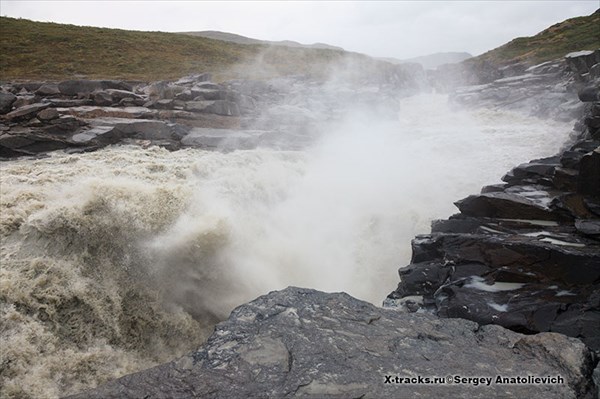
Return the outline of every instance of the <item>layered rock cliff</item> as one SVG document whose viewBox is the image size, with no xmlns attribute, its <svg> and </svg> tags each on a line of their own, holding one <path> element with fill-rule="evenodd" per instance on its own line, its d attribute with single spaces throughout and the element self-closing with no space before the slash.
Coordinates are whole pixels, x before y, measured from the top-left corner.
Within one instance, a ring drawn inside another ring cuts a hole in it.
<svg viewBox="0 0 600 399">
<path fill-rule="evenodd" d="M 581 116 L 570 143 L 556 156 L 535 160 L 517 167 L 502 177 L 504 183 L 483 188 L 481 193 L 455 202 L 460 212 L 449 219 L 432 222 L 432 234 L 417 237 L 413 242 L 413 255 L 410 266 L 400 269 L 401 283 L 387 299 L 390 306 L 398 304 L 412 311 L 423 308 L 443 317 L 459 317 L 476 321 L 481 324 L 498 324 L 516 331 L 528 333 L 552 331 L 579 338 L 593 349 L 600 350 L 600 135 L 598 121 L 600 117 L 600 51 L 568 55 L 561 72 L 561 62 L 555 62 L 555 77 L 563 76 L 569 79 L 554 79 L 554 87 L 564 87 L 562 96 L 568 99 L 575 89 L 579 91 L 580 107 L 554 107 L 553 116 L 564 117 L 566 109 L 579 109 Z M 477 88 L 477 98 L 487 97 L 489 103 L 506 79 Z M 533 79 L 528 83 L 521 77 L 510 80 L 520 83 L 515 91 L 533 90 L 539 97 L 539 80 Z M 465 90 L 459 90 L 454 101 L 465 101 Z M 496 106 L 507 106 L 503 99 L 496 98 Z M 533 96 L 524 96 L 530 101 Z"/>
</svg>

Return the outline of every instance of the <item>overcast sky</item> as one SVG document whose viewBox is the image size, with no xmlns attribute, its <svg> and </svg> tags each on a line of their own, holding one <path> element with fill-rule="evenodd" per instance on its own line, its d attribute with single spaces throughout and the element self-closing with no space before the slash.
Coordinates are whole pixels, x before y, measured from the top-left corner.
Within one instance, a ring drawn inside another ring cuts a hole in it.
<svg viewBox="0 0 600 399">
<path fill-rule="evenodd" d="M 349 50 L 380 57 L 408 58 L 437 52 L 464 51 L 477 55 L 503 44 L 516 37 L 533 35 L 553 24 L 572 17 L 592 14 L 599 6 L 598 0 L 578 1 L 362 1 L 355 2 L 262 1 L 51 1 L 0 0 L 0 13 L 5 16 L 80 25 L 138 30 L 175 32 L 188 31 L 216 30 L 235 33 L 263 40 L 292 40 L 308 44 L 319 42 L 339 46 Z"/>
</svg>

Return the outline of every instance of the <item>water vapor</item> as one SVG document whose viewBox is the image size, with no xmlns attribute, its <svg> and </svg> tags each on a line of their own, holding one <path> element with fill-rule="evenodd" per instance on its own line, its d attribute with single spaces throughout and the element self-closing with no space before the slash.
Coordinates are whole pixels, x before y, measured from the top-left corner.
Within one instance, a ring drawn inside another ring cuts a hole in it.
<svg viewBox="0 0 600 399">
<path fill-rule="evenodd" d="M 173 152 L 154 147 L 116 146 L 77 156 L 56 152 L 46 159 L 13 161 L 1 163 L 1 300 L 3 352 L 2 396 L 9 397 L 61 396 L 175 357 L 198 346 L 218 320 L 224 319 L 235 306 L 270 291 L 291 285 L 345 292 L 378 305 L 398 282 L 397 269 L 410 261 L 410 241 L 415 234 L 428 232 L 430 220 L 454 213 L 453 201 L 479 190 L 482 185 L 493 183 L 509 168 L 533 158 L 552 155 L 569 135 L 570 123 L 545 122 L 510 112 L 450 110 L 444 95 L 424 94 L 409 97 L 394 91 L 394 79 L 349 86 L 341 71 L 327 84 L 310 84 L 298 78 L 260 83 L 286 88 L 280 102 L 261 110 L 265 118 L 258 117 L 254 129 L 273 129 L 256 148 L 226 152 L 189 149 Z"/>
</svg>

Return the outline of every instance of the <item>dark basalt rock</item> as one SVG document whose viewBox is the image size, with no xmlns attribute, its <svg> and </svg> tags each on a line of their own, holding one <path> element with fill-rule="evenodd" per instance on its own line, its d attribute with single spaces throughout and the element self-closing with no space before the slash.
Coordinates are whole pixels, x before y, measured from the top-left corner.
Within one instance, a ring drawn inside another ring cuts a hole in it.
<svg viewBox="0 0 600 399">
<path fill-rule="evenodd" d="M 575 226 L 578 232 L 587 235 L 596 236 L 600 236 L 600 219 L 594 219 L 592 220 L 578 220 L 575 222 Z"/>
<path fill-rule="evenodd" d="M 294 150 L 304 148 L 315 140 L 317 133 L 311 104 L 306 103 L 296 106 L 282 105 L 304 97 L 310 97 L 321 89 L 318 82 L 309 86 L 303 77 L 282 78 L 264 82 L 232 81 L 225 83 L 212 83 L 208 74 L 188 76 L 175 82 L 163 81 L 147 83 L 141 82 L 130 83 L 117 81 L 80 79 L 54 83 L 37 82 L 33 84 L 4 84 L 0 90 L 13 93 L 5 97 L 13 101 L 12 95 L 19 94 L 7 111 L 16 112 L 3 117 L 0 130 L 14 136 L 17 125 L 29 129 L 19 132 L 19 138 L 31 133 L 33 142 L 39 141 L 37 135 L 59 135 L 77 152 L 84 148 L 97 149 L 107 145 L 123 143 L 143 146 L 156 145 L 171 149 L 190 146 L 226 151 L 241 148 L 254 148 L 259 145 L 274 148 Z M 114 125 L 122 122 L 107 122 L 106 118 L 120 118 L 161 121 L 154 135 L 147 131 L 133 133 Z M 187 135 L 192 128 L 221 129 L 220 134 L 208 136 Z M 69 116 L 78 119 L 80 128 L 73 130 L 77 123 L 56 122 L 56 111 L 60 117 Z M 41 114 L 22 107 L 42 104 L 53 110 Z M 362 95 L 368 96 L 367 102 L 386 102 L 388 98 L 366 92 Z M 19 151 L 2 146 L 5 155 L 19 156 Z M 341 107 L 342 100 L 332 98 L 334 106 Z M 225 138 L 221 133 L 226 131 L 234 131 Z M 164 124 L 170 125 L 169 132 L 163 129 Z M 335 118 L 341 114 L 333 112 Z M 324 109 L 317 112 L 330 112 Z"/>
<path fill-rule="evenodd" d="M 78 107 L 83 106 L 90 105 L 94 102 L 90 99 L 60 99 L 52 98 L 46 100 L 53 106 L 58 108 L 67 107 Z"/>
<path fill-rule="evenodd" d="M 96 91 L 91 94 L 93 102 L 95 105 L 104 106 L 108 106 L 112 105 L 114 101 L 112 96 L 108 93 L 103 91 Z"/>
<path fill-rule="evenodd" d="M 328 294 L 308 289 L 288 288 L 261 297 L 234 310 L 228 320 L 218 325 L 206 344 L 197 351 L 172 362 L 110 382 L 95 389 L 69 397 L 73 399 L 114 398 L 186 398 L 194 397 L 227 398 L 287 398 L 291 397 L 330 398 L 391 398 L 395 397 L 478 398 L 500 397 L 507 398 L 537 397 L 552 398 L 592 398 L 595 394 L 592 380 L 593 364 L 589 350 L 579 340 L 552 333 L 527 336 L 492 325 L 481 327 L 470 321 L 438 318 L 432 315 L 402 313 L 394 310 L 378 308 L 344 294 Z M 491 385 L 469 383 L 413 384 L 396 383 L 396 377 L 450 377 L 454 383 L 454 375 L 492 377 Z M 499 384 L 494 381 L 498 375 L 506 377 L 527 376 L 562 376 L 564 384 Z"/>
<path fill-rule="evenodd" d="M 578 181 L 578 192 L 585 195 L 600 197 L 600 146 L 593 151 L 583 156 L 580 162 L 580 168 L 577 183 Z"/>
<path fill-rule="evenodd" d="M 58 88 L 57 84 L 47 83 L 49 84 L 44 84 L 38 88 L 35 92 L 36 95 L 46 97 L 55 96 L 60 94 L 60 90 Z"/>
<path fill-rule="evenodd" d="M 14 103 L 18 97 L 11 93 L 1 92 L 0 93 L 0 114 L 5 114 L 11 111 L 13 103 Z"/>
<path fill-rule="evenodd" d="M 58 88 L 61 94 L 69 96 L 84 95 L 88 95 L 94 91 L 108 89 L 117 89 L 131 91 L 132 87 L 125 82 L 104 80 L 69 80 L 58 83 Z"/>
<path fill-rule="evenodd" d="M 16 109 L 13 111 L 5 115 L 4 117 L 6 120 L 13 121 L 24 120 L 33 118 L 38 112 L 47 108 L 51 105 L 50 104 L 44 103 L 35 103 L 37 104 L 26 105 Z"/>
<path fill-rule="evenodd" d="M 573 144 L 557 156 L 533 161 L 518 166 L 504 176 L 505 184 L 484 187 L 480 195 L 472 195 L 455 203 L 461 212 L 447 220 L 432 222 L 432 234 L 419 236 L 412 242 L 413 254 L 410 265 L 399 270 L 400 282 L 397 289 L 389 295 L 385 305 L 412 311 L 429 311 L 442 317 L 470 319 L 482 325 L 495 324 L 528 334 L 551 331 L 579 338 L 591 348 L 600 352 L 600 142 L 594 136 L 599 109 L 594 102 L 580 118 Z M 590 72 L 600 61 L 600 51 L 569 55 L 567 62 L 576 82 L 587 82 L 588 86 L 578 94 L 582 101 L 596 101 L 598 81 L 589 86 Z M 480 97 L 491 88 L 474 88 Z M 502 82 L 512 84 L 525 78 L 520 77 Z"/>
<path fill-rule="evenodd" d="M 56 119 L 60 116 L 58 112 L 55 108 L 48 108 L 41 111 L 37 113 L 37 118 L 42 121 L 48 121 Z"/>
<path fill-rule="evenodd" d="M 583 89 L 578 92 L 578 98 L 583 102 L 595 102 L 600 101 L 600 88 L 595 86 L 590 86 Z"/>
<path fill-rule="evenodd" d="M 39 97 L 34 95 L 18 95 L 17 98 L 13 104 L 13 108 L 16 109 L 20 108 L 27 105 L 35 104 L 39 99 Z"/>
<path fill-rule="evenodd" d="M 239 116 L 240 114 L 239 108 L 237 104 L 229 101 L 222 100 L 218 100 L 214 101 L 192 101 L 185 104 L 185 111 L 209 113 L 226 116 Z"/>
<path fill-rule="evenodd" d="M 565 220 L 566 216 L 556 213 L 552 209 L 542 202 L 530 197 L 516 193 L 510 193 L 506 192 L 494 192 L 477 195 L 472 195 L 462 200 L 456 202 L 455 204 L 463 214 L 470 216 L 483 217 L 521 219 L 561 220 Z"/>
<path fill-rule="evenodd" d="M 388 298 L 388 306 L 398 305 L 415 311 L 420 308 L 428 309 L 443 317 L 467 318 L 482 324 L 498 324 L 517 331 L 530 333 L 554 331 L 580 338 L 593 349 L 600 349 L 600 305 L 597 294 L 600 290 L 600 243 L 597 239 L 600 229 L 597 213 L 600 209 L 600 198 L 597 192 L 600 180 L 600 153 L 596 152 L 597 142 L 587 140 L 572 146 L 559 158 L 533 161 L 531 167 L 521 165 L 512 171 L 510 185 L 498 186 L 492 191 L 469 197 L 456 203 L 462 213 L 447 220 L 432 222 L 432 234 L 417 237 L 413 242 L 413 256 L 408 267 L 399 270 L 401 281 L 397 289 Z M 533 175 L 551 181 L 552 187 L 528 186 Z M 568 165 L 575 169 L 562 169 L 557 164 Z M 410 308 L 403 298 L 411 298 Z"/>
</svg>

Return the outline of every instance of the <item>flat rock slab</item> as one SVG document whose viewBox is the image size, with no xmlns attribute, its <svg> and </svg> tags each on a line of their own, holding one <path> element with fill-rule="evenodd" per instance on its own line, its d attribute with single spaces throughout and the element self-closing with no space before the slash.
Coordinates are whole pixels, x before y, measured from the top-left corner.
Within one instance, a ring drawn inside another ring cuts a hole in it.
<svg viewBox="0 0 600 399">
<path fill-rule="evenodd" d="M 190 101 L 185 104 L 185 111 L 208 113 L 226 116 L 239 116 L 240 112 L 239 108 L 237 104 L 229 101 L 223 100 L 217 100 L 213 101 Z"/>
<path fill-rule="evenodd" d="M 25 119 L 29 119 L 33 117 L 36 113 L 49 107 L 51 104 L 38 103 L 34 103 L 36 104 L 26 105 L 21 107 L 5 115 L 5 119 L 10 120 Z"/>
<path fill-rule="evenodd" d="M 80 132 L 72 136 L 72 141 L 79 144 L 96 143 L 115 143 L 125 138 L 135 138 L 147 140 L 169 140 L 177 137 L 176 126 L 163 121 L 155 120 L 120 118 L 96 118 L 88 120 L 91 129 Z"/>
<path fill-rule="evenodd" d="M 104 118 L 108 117 L 115 118 L 128 118 L 153 119 L 157 112 L 144 107 L 120 107 L 98 106 L 77 106 L 79 107 L 62 108 L 58 108 L 59 113 L 64 113 L 83 118 Z"/>
<path fill-rule="evenodd" d="M 553 197 L 545 197 L 540 200 L 520 193 L 500 192 L 490 192 L 477 195 L 472 195 L 454 203 L 464 215 L 479 217 L 486 217 L 524 219 L 559 220 L 565 220 L 564 216 L 554 212 L 547 205 Z"/>
<path fill-rule="evenodd" d="M 70 398 L 75 399 L 90 398 L 285 398 L 299 396 L 313 398 L 407 398 L 412 397 L 459 398 L 593 398 L 592 367 L 590 352 L 579 340 L 552 333 L 527 336 L 493 325 L 480 327 L 474 322 L 458 319 L 441 319 L 425 314 L 411 314 L 379 308 L 343 293 L 333 294 L 291 287 L 261 297 L 234 310 L 228 320 L 218 325 L 212 337 L 199 350 L 170 363 L 124 377 Z M 521 384 L 500 383 L 498 376 L 506 378 L 552 377 L 555 383 Z M 481 377 L 475 381 L 467 377 Z"/>
</svg>

